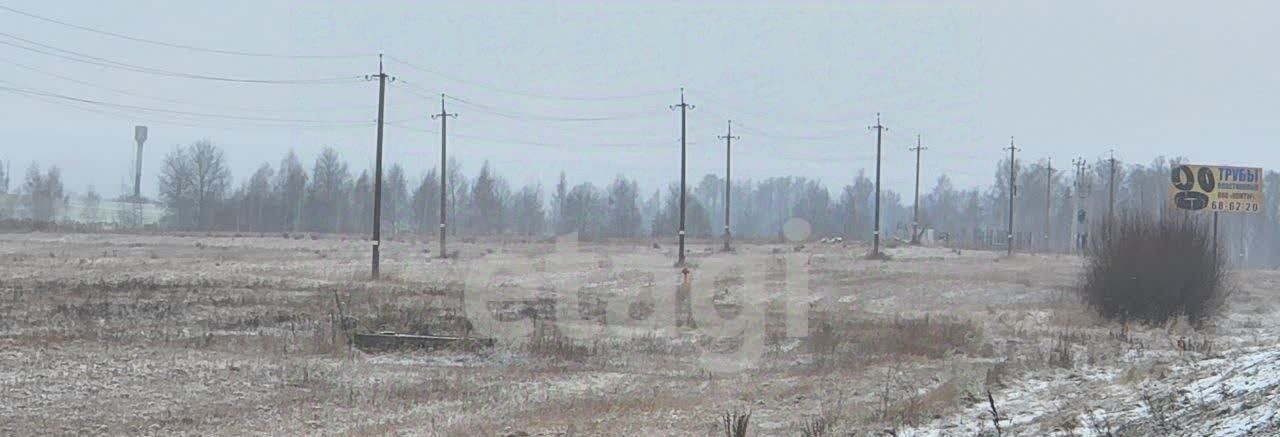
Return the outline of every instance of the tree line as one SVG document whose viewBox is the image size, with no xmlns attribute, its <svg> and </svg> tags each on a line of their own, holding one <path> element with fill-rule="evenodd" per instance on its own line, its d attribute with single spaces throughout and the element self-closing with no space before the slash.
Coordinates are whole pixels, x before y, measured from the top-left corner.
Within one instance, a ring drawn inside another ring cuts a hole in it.
<svg viewBox="0 0 1280 437">
<path fill-rule="evenodd" d="M 156 202 L 166 211 L 160 225 L 168 229 L 267 232 L 368 233 L 371 229 L 374 185 L 371 169 L 354 170 L 334 149 L 326 147 L 309 166 L 290 150 L 277 163 L 265 162 L 237 184 L 222 150 L 210 142 L 200 141 L 169 151 L 161 162 Z M 529 237 L 576 232 L 583 238 L 665 238 L 675 235 L 679 216 L 679 186 L 675 183 L 647 191 L 621 173 L 603 187 L 587 181 L 572 183 L 563 171 L 549 189 L 536 182 L 515 188 L 487 161 L 470 177 L 452 157 L 446 174 L 448 230 L 455 235 L 517 235 Z M 1076 244 L 1071 222 L 1076 221 L 1082 234 L 1107 219 L 1113 173 L 1110 161 L 1100 158 L 1078 177 L 1072 169 L 1050 171 L 1046 162 L 1016 162 L 1016 186 L 1010 191 L 1008 158 L 996 163 L 990 187 L 956 188 L 945 173 L 921 187 L 920 227 L 937 240 L 945 239 L 952 245 L 978 247 L 1003 244 L 1012 194 L 1018 247 L 1022 250 L 1068 251 Z M 730 212 L 734 238 L 779 240 L 783 221 L 796 216 L 810 222 L 814 237 L 871 238 L 874 220 L 874 182 L 861 170 L 834 192 L 820 180 L 793 176 L 733 180 Z M 393 162 L 384 174 L 382 198 L 383 232 L 434 235 L 438 228 L 440 208 L 438 168 L 413 177 Z M 1220 231 L 1223 246 L 1239 262 L 1264 266 L 1280 266 L 1280 196 L 1271 195 L 1261 214 L 1223 216 Z M 1168 208 L 1169 168 L 1187 160 L 1159 157 L 1147 164 L 1115 164 L 1115 210 L 1153 211 L 1157 214 L 1186 213 Z M 696 239 L 722 236 L 725 181 L 710 173 L 689 186 L 685 230 Z M 67 201 L 57 166 L 43 171 L 33 163 L 18 190 L 31 219 L 54 220 L 58 203 Z M 887 189 L 881 195 L 881 229 L 885 238 L 911 239 L 912 217 L 911 198 Z M 1265 175 L 1264 186 L 1280 187 L 1280 174 L 1272 170 Z M 1076 209 L 1085 210 L 1082 223 Z M 0 172 L 0 183 L 9 177 Z"/>
</svg>

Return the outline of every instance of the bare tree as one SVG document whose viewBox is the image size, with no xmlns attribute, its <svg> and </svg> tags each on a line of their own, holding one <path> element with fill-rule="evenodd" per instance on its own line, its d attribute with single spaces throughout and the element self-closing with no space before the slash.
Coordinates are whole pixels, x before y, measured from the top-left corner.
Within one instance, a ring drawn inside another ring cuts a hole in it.
<svg viewBox="0 0 1280 437">
<path fill-rule="evenodd" d="M 498 198 L 496 178 L 491 169 L 489 162 L 485 161 L 472 187 L 471 199 L 474 210 L 474 217 L 471 222 L 473 231 L 482 234 L 492 233 L 500 228 L 502 204 Z"/>
<path fill-rule="evenodd" d="M 393 234 L 398 230 L 398 225 L 402 224 L 408 216 L 408 192 L 407 183 L 403 167 L 397 163 L 390 166 L 384 186 L 383 200 L 384 206 L 382 217 L 384 229 Z"/>
<path fill-rule="evenodd" d="M 557 234 L 563 234 L 570 231 L 571 226 L 569 226 L 565 216 L 564 208 L 569 189 L 565 172 L 561 171 L 560 175 L 551 199 L 551 210 L 553 230 Z"/>
<path fill-rule="evenodd" d="M 608 209 L 608 235 L 623 237 L 633 237 L 639 235 L 642 219 L 639 207 L 638 186 L 635 181 L 630 181 L 619 174 L 609 188 L 607 205 Z"/>
<path fill-rule="evenodd" d="M 230 173 L 225 161 L 224 153 L 209 141 L 198 141 L 187 148 L 177 147 L 165 157 L 161 165 L 160 188 L 161 199 L 166 206 L 172 224 L 180 228 L 210 229 L 214 227 L 217 208 L 224 199 L 230 182 Z"/>
<path fill-rule="evenodd" d="M 342 214 L 346 208 L 345 202 L 351 180 L 347 164 L 342 161 L 334 149 L 326 147 L 317 158 L 312 171 L 312 180 L 307 192 L 307 213 L 306 228 L 313 231 L 322 232 L 336 232 L 342 229 Z"/>
<path fill-rule="evenodd" d="M 451 234 L 456 234 L 461 227 L 459 221 L 459 217 L 470 217 L 466 207 L 470 204 L 470 184 L 468 178 L 460 171 L 460 166 L 455 159 L 451 157 L 448 164 L 447 185 L 448 196 L 447 200 L 448 208 L 447 214 L 449 224 L 448 229 Z"/>
<path fill-rule="evenodd" d="M 569 232 L 577 231 L 580 237 L 589 238 L 598 236 L 604 228 L 605 202 L 599 190 L 589 183 L 585 182 L 574 187 L 569 192 L 565 199 L 563 210 L 565 225 Z"/>
<path fill-rule="evenodd" d="M 166 208 L 166 220 L 174 227 L 182 229 L 193 228 L 196 224 L 194 202 L 195 193 L 194 182 L 194 170 L 185 148 L 178 146 L 168 153 L 162 161 L 160 168 L 159 183 L 158 191 L 160 200 Z"/>
<path fill-rule="evenodd" d="M 272 192 L 271 181 L 274 175 L 274 171 L 269 164 L 264 162 L 247 181 L 243 190 L 244 195 L 241 206 L 243 215 L 246 217 L 251 229 L 262 232 L 270 227 L 268 218 L 277 212 L 271 208 L 272 202 Z"/>
<path fill-rule="evenodd" d="M 63 201 L 63 187 L 58 166 L 51 167 L 47 172 L 42 174 L 37 164 L 33 163 L 28 169 L 24 186 L 24 191 L 27 195 L 28 208 L 32 219 L 38 222 L 49 222 L 55 220 L 57 216 L 57 210 Z"/>
<path fill-rule="evenodd" d="M 273 199 L 278 202 L 278 208 L 281 213 L 280 229 L 287 231 L 297 230 L 301 228 L 301 219 L 308 180 L 308 176 L 300 160 L 291 149 L 282 160 L 277 173 L 275 174 Z"/>
<path fill-rule="evenodd" d="M 100 209 L 101 197 L 91 184 L 87 189 L 86 194 L 84 195 L 81 212 L 81 221 L 87 223 L 95 223 L 100 221 L 99 215 Z"/>
<path fill-rule="evenodd" d="M 412 210 L 410 214 L 417 232 L 427 235 L 432 234 L 437 228 L 439 216 L 439 175 L 437 169 L 431 169 L 421 180 L 412 194 Z"/>
<path fill-rule="evenodd" d="M 516 232 L 524 235 L 531 236 L 541 233 L 545 226 L 546 216 L 544 211 L 542 190 L 540 185 L 525 185 L 519 192 L 512 196 L 511 202 L 509 207 L 512 224 Z"/>
<path fill-rule="evenodd" d="M 362 232 L 372 227 L 373 191 L 372 179 L 367 170 L 363 170 L 359 176 L 355 181 L 351 192 L 349 204 L 350 206 L 349 221 L 357 232 Z"/>
<path fill-rule="evenodd" d="M 206 140 L 195 142 L 190 148 L 189 156 L 193 173 L 192 179 L 194 192 L 194 204 L 197 222 L 197 226 L 202 229 L 211 229 L 214 225 L 214 213 L 219 205 L 223 200 L 229 187 L 231 179 L 223 151 Z"/>
</svg>

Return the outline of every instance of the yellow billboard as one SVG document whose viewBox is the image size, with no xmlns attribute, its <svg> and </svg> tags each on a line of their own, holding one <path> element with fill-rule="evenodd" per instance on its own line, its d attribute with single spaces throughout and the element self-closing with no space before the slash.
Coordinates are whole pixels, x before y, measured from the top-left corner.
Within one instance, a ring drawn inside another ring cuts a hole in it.
<svg viewBox="0 0 1280 437">
<path fill-rule="evenodd" d="M 1241 213 L 1257 213 L 1261 211 L 1263 200 L 1263 172 L 1261 168 L 1205 165 L 1175 165 L 1171 171 L 1170 199 L 1173 207 L 1184 210 Z"/>
</svg>

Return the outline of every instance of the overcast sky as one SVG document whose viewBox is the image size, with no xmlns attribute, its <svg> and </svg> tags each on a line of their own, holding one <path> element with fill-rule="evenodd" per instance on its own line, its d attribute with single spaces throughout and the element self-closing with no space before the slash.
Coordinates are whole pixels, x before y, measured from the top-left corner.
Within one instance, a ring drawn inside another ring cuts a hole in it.
<svg viewBox="0 0 1280 437">
<path fill-rule="evenodd" d="M 914 161 L 907 148 L 923 135 L 925 189 L 944 171 L 960 186 L 990 185 L 998 157 L 1013 135 L 1026 160 L 1052 158 L 1057 168 L 1077 157 L 1096 159 L 1114 149 L 1122 161 L 1147 163 L 1157 155 L 1185 156 L 1196 162 L 1280 168 L 1280 152 L 1275 147 L 1280 89 L 1274 45 L 1280 38 L 1272 2 L 742 2 L 544 2 L 100 1 L 22 1 L 2 5 L 59 21 L 166 43 L 235 51 L 354 57 L 293 59 L 219 54 L 149 44 L 97 34 L 0 10 L 0 85 L 133 107 L 120 108 L 0 91 L 0 156 L 19 176 L 31 162 L 62 167 L 68 189 L 80 193 L 89 185 L 113 197 L 129 179 L 135 123 L 151 126 L 144 159 L 144 194 L 156 193 L 157 164 L 174 146 L 208 138 L 227 152 L 237 184 L 264 160 L 275 166 L 290 148 L 310 162 L 325 145 L 337 148 L 357 172 L 373 165 L 377 85 L 355 77 L 376 73 L 378 52 L 387 54 L 386 71 L 398 79 L 387 88 L 386 160 L 403 164 L 414 178 L 439 163 L 439 122 L 427 116 L 440 110 L 440 91 L 462 101 L 449 101 L 449 148 L 472 176 L 486 159 L 515 186 L 540 180 L 548 188 L 562 168 L 572 181 L 606 182 L 619 172 L 639 180 L 647 192 L 679 178 L 679 113 L 670 110 L 683 86 L 694 109 L 688 113 L 689 171 L 692 182 L 707 173 L 723 174 L 725 120 L 735 119 L 734 179 L 794 175 L 818 178 L 833 188 L 848 183 L 859 169 L 874 170 L 875 135 L 867 129 L 879 111 L 887 128 L 884 157 L 886 188 L 910 193 Z M 354 78 L 336 84 L 233 83 L 149 74 L 80 63 L 12 46 L 33 43 L 126 64 L 185 74 L 255 79 Z"/>
</svg>

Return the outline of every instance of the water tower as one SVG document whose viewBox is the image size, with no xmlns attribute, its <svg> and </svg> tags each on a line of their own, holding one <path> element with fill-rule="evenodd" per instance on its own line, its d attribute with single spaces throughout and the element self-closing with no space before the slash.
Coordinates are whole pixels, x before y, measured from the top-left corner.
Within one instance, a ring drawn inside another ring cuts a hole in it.
<svg viewBox="0 0 1280 437">
<path fill-rule="evenodd" d="M 135 201 L 141 202 L 140 188 L 141 178 L 142 160 L 143 146 L 147 138 L 148 130 L 147 126 L 139 125 L 135 127 L 135 140 L 137 145 L 135 163 L 135 181 L 133 195 Z"/>
</svg>

